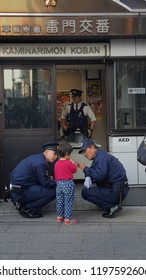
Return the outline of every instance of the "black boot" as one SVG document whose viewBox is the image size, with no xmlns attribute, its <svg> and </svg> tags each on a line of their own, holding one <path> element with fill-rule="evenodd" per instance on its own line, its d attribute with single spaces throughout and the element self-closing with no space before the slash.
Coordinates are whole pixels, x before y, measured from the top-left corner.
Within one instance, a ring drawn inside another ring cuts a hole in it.
<svg viewBox="0 0 146 280">
<path fill-rule="evenodd" d="M 22 205 L 18 202 L 15 203 L 16 209 L 16 210 L 20 211 L 22 207 Z"/>
<path fill-rule="evenodd" d="M 26 218 L 38 218 L 42 217 L 42 214 L 40 213 L 33 213 L 32 211 L 28 210 L 27 210 L 22 207 L 20 210 L 20 215 Z"/>
<path fill-rule="evenodd" d="M 122 211 L 122 209 L 121 205 L 116 205 L 113 207 L 109 208 L 109 210 L 101 215 L 105 218 L 113 218 L 115 214 L 119 212 L 121 209 Z"/>
</svg>

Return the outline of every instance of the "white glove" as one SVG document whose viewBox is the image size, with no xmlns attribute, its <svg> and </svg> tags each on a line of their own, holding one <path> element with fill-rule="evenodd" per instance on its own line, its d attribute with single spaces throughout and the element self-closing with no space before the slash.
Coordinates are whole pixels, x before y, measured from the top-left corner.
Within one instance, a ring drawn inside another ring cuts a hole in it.
<svg viewBox="0 0 146 280">
<path fill-rule="evenodd" d="M 85 178 L 84 185 L 86 188 L 90 188 L 92 185 L 92 181 L 90 177 L 88 176 Z"/>
</svg>

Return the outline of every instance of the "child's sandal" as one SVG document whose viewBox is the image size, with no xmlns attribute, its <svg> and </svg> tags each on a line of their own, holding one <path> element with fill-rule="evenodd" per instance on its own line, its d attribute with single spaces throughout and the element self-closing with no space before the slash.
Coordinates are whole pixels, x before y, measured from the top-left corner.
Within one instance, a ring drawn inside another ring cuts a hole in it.
<svg viewBox="0 0 146 280">
<path fill-rule="evenodd" d="M 58 224 L 59 223 L 62 223 L 64 219 L 63 217 L 58 216 L 56 220 Z"/>
<path fill-rule="evenodd" d="M 66 219 L 64 219 L 64 223 L 65 225 L 76 224 L 78 223 L 78 220 L 75 218 L 70 219 L 72 220 Z"/>
</svg>

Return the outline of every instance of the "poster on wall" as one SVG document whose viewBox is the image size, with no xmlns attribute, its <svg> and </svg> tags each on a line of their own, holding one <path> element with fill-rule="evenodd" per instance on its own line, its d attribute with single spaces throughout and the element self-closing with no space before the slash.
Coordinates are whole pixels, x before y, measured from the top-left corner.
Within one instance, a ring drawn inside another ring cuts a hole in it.
<svg viewBox="0 0 146 280">
<path fill-rule="evenodd" d="M 71 101 L 71 95 L 70 91 L 66 90 L 62 91 L 62 90 L 58 91 L 57 92 L 57 112 L 58 128 L 58 139 L 60 139 L 64 135 L 62 130 L 61 123 L 61 116 L 62 112 Z"/>
<path fill-rule="evenodd" d="M 58 91 L 57 94 L 57 116 L 58 120 L 60 120 L 61 114 L 62 112 L 65 108 L 71 101 L 71 96 L 70 91 L 65 90 L 63 91 Z"/>
<path fill-rule="evenodd" d="M 87 99 L 88 103 L 91 107 L 95 115 L 97 120 L 102 120 L 103 116 L 103 103 L 102 98 L 101 81 L 99 80 L 87 80 Z"/>
</svg>

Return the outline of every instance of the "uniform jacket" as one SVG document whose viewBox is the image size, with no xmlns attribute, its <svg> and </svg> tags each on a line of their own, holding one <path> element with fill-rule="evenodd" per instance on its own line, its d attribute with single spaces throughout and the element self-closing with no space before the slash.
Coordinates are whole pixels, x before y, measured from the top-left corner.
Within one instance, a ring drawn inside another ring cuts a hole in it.
<svg viewBox="0 0 146 280">
<path fill-rule="evenodd" d="M 41 154 L 35 154 L 30 156 L 26 158 L 21 161 L 20 162 L 11 173 L 10 176 L 10 183 L 12 184 L 19 185 L 25 188 L 29 187 L 27 186 L 40 185 L 44 187 L 50 187 L 55 184 L 55 181 L 50 178 L 49 177 L 49 173 L 48 164 L 46 161 L 43 153 L 39 153 Z"/>
<path fill-rule="evenodd" d="M 107 153 L 104 151 L 100 149 L 97 149 L 96 154 L 92 162 L 91 167 L 88 167 L 86 166 L 83 171 L 85 175 L 85 177 L 89 176 L 97 185 L 102 185 L 103 181 L 105 183 L 109 183 L 110 185 L 114 185 L 114 184 L 123 182 L 127 181 L 126 171 L 125 170 L 122 164 L 117 158 L 112 155 Z"/>
</svg>

